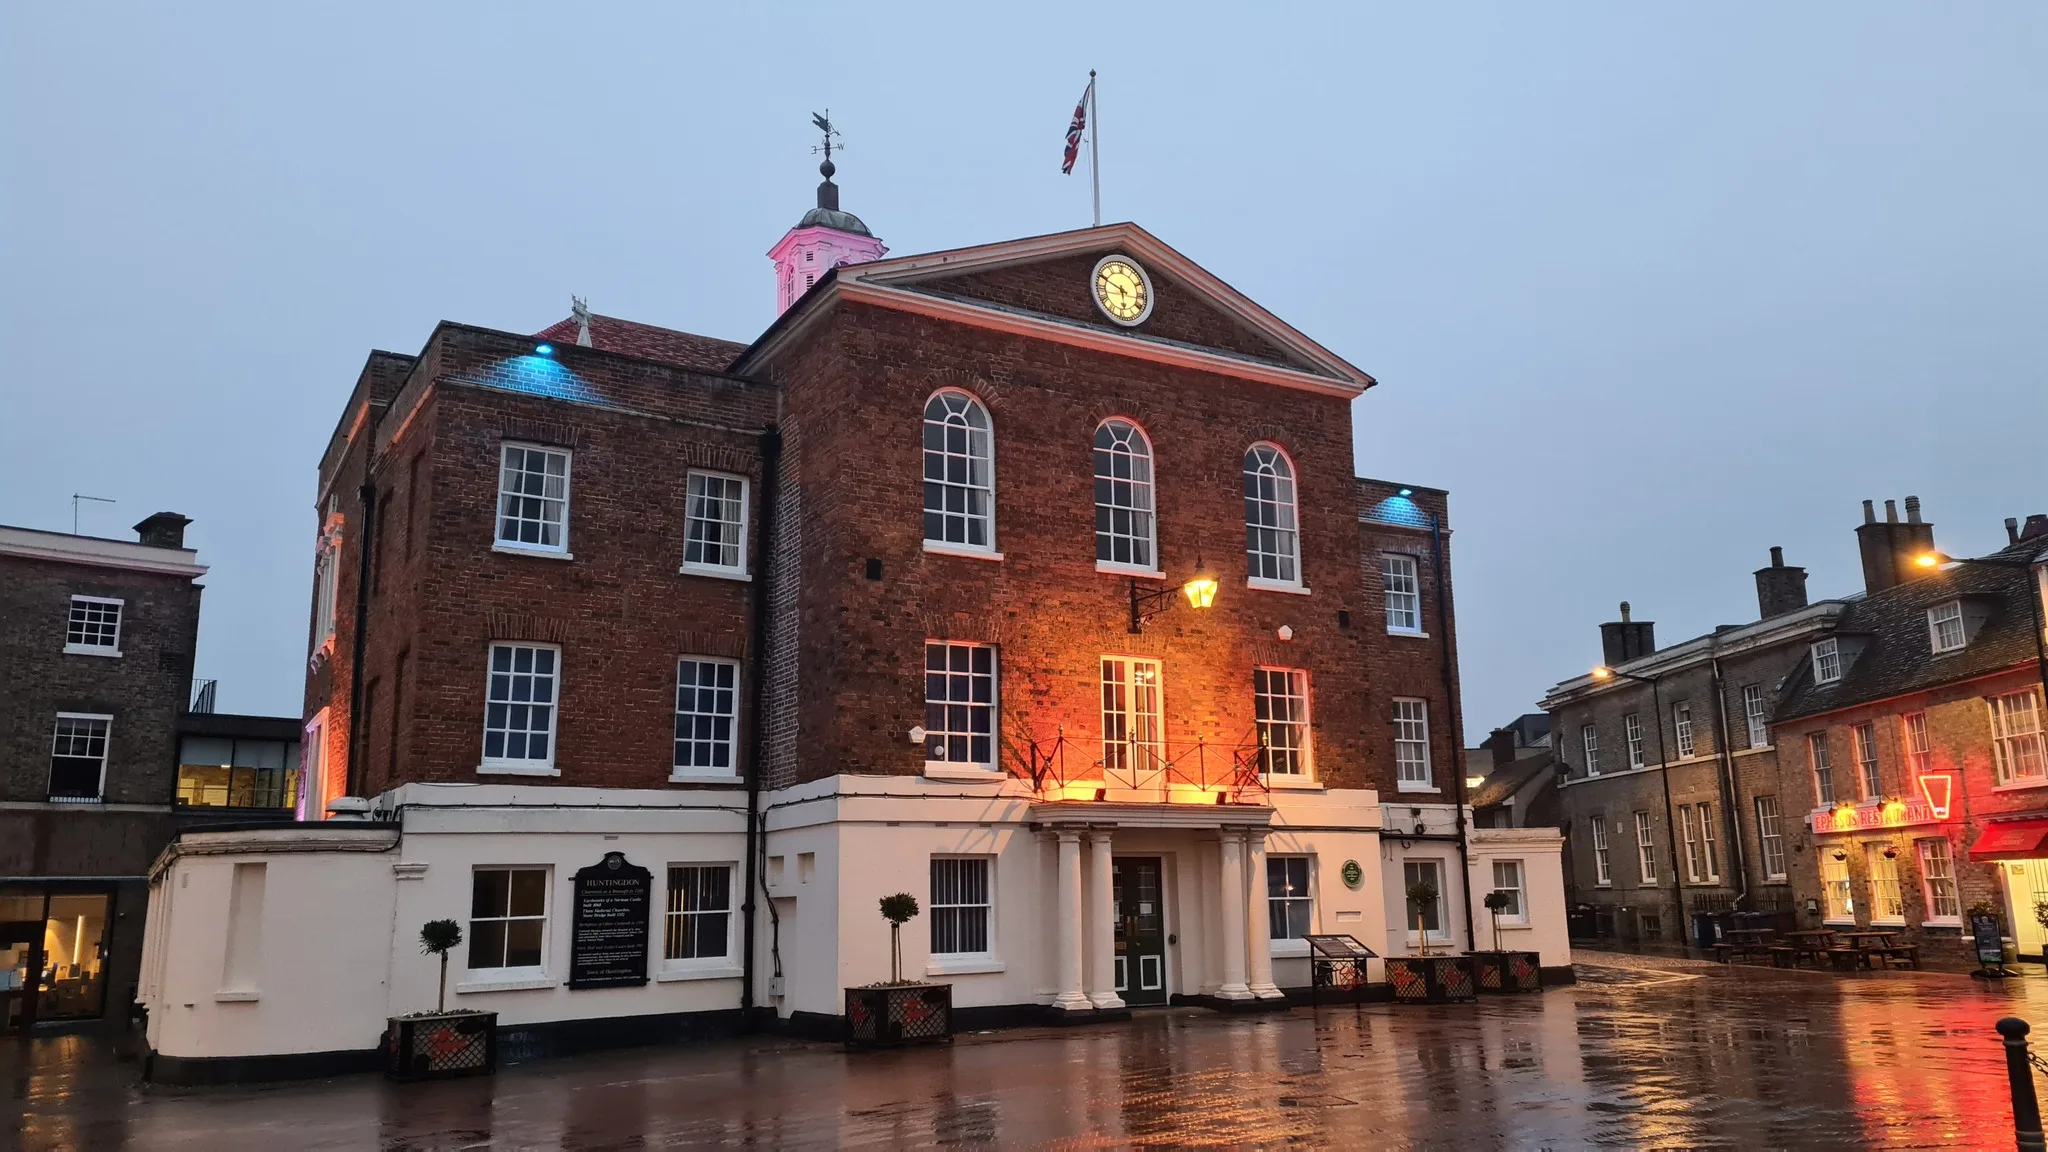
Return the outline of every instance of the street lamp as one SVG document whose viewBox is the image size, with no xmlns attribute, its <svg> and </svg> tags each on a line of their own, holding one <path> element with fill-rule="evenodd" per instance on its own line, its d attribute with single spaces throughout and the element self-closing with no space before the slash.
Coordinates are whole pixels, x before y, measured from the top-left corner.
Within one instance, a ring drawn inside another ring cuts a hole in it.
<svg viewBox="0 0 2048 1152">
<path fill-rule="evenodd" d="M 1199 556 L 1195 572 L 1179 589 L 1167 588 L 1151 591 L 1140 591 L 1136 577 L 1129 579 L 1130 613 L 1129 633 L 1137 634 L 1142 632 L 1145 621 L 1166 611 L 1174 605 L 1176 594 L 1183 595 L 1192 609 L 1205 610 L 1212 608 L 1220 583 L 1206 568 Z"/>
<path fill-rule="evenodd" d="M 2037 656 L 2037 671 L 2043 694 L 2043 705 L 2048 708 L 2048 635 L 2044 635 L 2042 600 L 2043 593 L 2039 587 L 2030 587 L 2026 590 Z M 2024 559 L 1954 558 L 1930 549 L 1915 556 L 1914 562 L 1917 566 L 1932 570 L 1946 563 L 1950 564 L 2025 570 L 2030 572 L 2035 566 L 2035 560 Z"/>
<path fill-rule="evenodd" d="M 1667 822 L 1667 838 L 1673 879 L 1674 911 L 1679 919 L 1678 930 L 1682 953 L 1690 956 L 1690 935 L 1685 920 L 1675 818 L 1670 785 L 1670 763 L 1664 740 L 1664 723 L 1659 686 L 1661 677 L 1639 675 L 1600 665 L 1591 670 L 1594 680 L 1606 682 L 1619 678 L 1650 685 L 1653 697 L 1653 722 L 1656 727 L 1662 785 Z"/>
</svg>

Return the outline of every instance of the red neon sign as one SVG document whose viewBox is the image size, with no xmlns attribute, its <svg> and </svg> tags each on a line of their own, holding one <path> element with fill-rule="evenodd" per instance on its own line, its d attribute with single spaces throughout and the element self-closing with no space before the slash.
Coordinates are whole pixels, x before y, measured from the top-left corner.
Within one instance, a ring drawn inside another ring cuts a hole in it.
<svg viewBox="0 0 2048 1152">
<path fill-rule="evenodd" d="M 1920 776 L 1919 782 L 1920 788 L 1934 818 L 1938 820 L 1945 820 L 1949 817 L 1953 780 L 1953 776 L 1946 774 L 1928 774 Z"/>
</svg>

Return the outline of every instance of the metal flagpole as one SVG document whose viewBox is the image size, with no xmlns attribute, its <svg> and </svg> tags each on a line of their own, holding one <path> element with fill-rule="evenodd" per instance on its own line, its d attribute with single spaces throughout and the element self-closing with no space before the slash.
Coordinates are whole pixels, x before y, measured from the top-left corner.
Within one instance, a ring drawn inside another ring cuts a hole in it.
<svg viewBox="0 0 2048 1152">
<path fill-rule="evenodd" d="M 1096 92 L 1096 72 L 1091 69 L 1088 96 L 1090 123 L 1089 131 L 1091 176 L 1093 196 L 1093 212 L 1094 226 L 1099 227 L 1101 223 L 1099 165 L 1099 110 Z"/>
</svg>

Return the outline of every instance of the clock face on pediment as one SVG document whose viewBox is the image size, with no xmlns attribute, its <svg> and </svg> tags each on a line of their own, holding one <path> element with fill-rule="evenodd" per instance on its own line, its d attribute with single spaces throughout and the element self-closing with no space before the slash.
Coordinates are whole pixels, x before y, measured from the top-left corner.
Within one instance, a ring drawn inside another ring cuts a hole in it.
<svg viewBox="0 0 2048 1152">
<path fill-rule="evenodd" d="M 1097 305 L 1112 322 L 1125 326 L 1134 326 L 1141 323 L 1149 316 L 1153 303 L 1152 287 L 1148 276 L 1135 261 L 1120 255 L 1111 255 L 1098 262 L 1093 273 L 1092 288 Z"/>
</svg>

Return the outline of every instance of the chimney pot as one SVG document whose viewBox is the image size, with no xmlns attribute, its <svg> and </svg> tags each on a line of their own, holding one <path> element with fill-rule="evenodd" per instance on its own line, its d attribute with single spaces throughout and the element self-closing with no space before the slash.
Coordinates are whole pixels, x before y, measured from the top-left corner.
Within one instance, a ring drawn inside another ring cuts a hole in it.
<svg viewBox="0 0 2048 1152">
<path fill-rule="evenodd" d="M 1917 524 L 1921 522 L 1921 504 L 1918 495 L 1910 495 L 1905 498 L 1905 509 L 1908 523 Z"/>
<path fill-rule="evenodd" d="M 1873 500 L 1866 499 L 1862 502 L 1864 521 L 1865 524 L 1875 523 L 1876 519 Z"/>
<path fill-rule="evenodd" d="M 1631 607 L 1628 601 L 1622 601 L 1619 606 L 1620 615 L 1622 622 L 1629 622 L 1631 618 Z"/>
<path fill-rule="evenodd" d="M 1898 522 L 1897 502 L 1892 499 L 1885 499 L 1885 521 L 1888 523 L 1894 523 Z"/>
<path fill-rule="evenodd" d="M 1782 546 L 1774 546 L 1770 548 L 1771 568 L 1780 568 L 1784 567 Z"/>
<path fill-rule="evenodd" d="M 2015 517 L 2007 517 L 2004 522 L 2008 537 L 2008 544 L 2018 543 L 2020 539 L 2019 528 L 2019 520 Z"/>
</svg>

